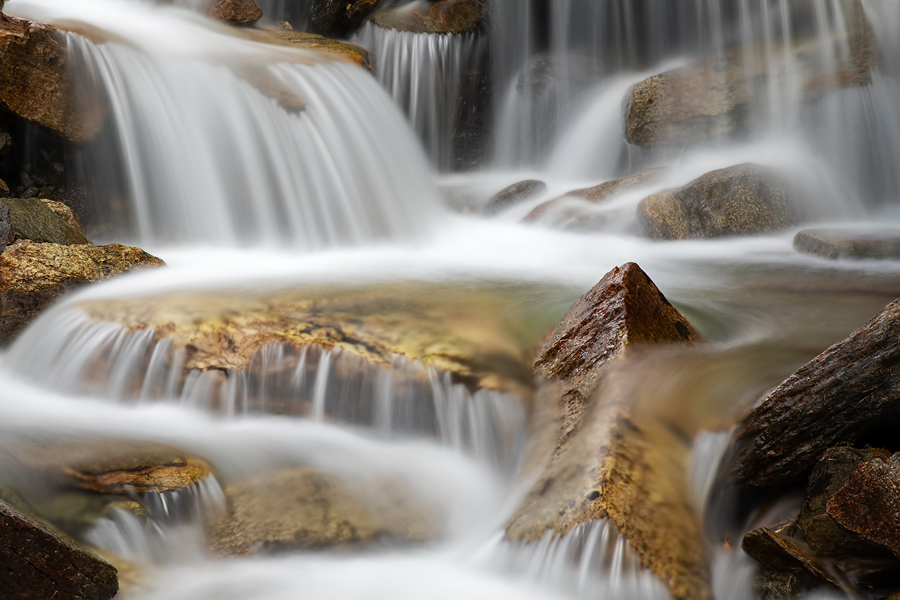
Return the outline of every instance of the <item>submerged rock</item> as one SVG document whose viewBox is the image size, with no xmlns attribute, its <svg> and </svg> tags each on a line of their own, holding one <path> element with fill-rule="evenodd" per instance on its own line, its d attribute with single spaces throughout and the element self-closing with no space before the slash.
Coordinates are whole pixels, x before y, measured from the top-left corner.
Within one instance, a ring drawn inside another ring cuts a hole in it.
<svg viewBox="0 0 900 600">
<path fill-rule="evenodd" d="M 310 19 L 317 29 L 326 35 L 341 37 L 347 37 L 356 31 L 363 23 L 381 4 L 383 0 L 315 0 L 310 9 Z"/>
<path fill-rule="evenodd" d="M 54 300 L 63 294 L 84 284 L 105 279 L 124 272 L 165 265 L 162 261 L 137 248 L 114 244 L 103 246 L 95 246 L 91 244 L 67 245 L 18 241 L 0 254 L 0 345 L 8 344 Z"/>
<path fill-rule="evenodd" d="M 200 459 L 186 457 L 179 452 L 158 450 L 153 452 L 131 453 L 86 463 L 67 466 L 64 470 L 74 484 L 84 489 L 103 493 L 125 495 L 132 493 L 160 493 L 184 489 L 199 482 L 211 474 L 210 466 Z"/>
<path fill-rule="evenodd" d="M 371 69 L 368 51 L 361 47 L 353 44 L 348 44 L 313 33 L 283 29 L 248 30 L 244 35 L 260 42 L 281 45 L 319 52 L 350 61 L 370 71 Z M 255 65 L 249 65 L 248 68 L 252 69 Z"/>
<path fill-rule="evenodd" d="M 875 258 L 900 258 L 900 230 L 885 230 L 863 231 L 851 229 L 844 230 L 838 229 L 822 229 L 820 230 L 804 230 L 797 233 L 794 239 L 793 246 L 798 251 L 831 259 L 848 258 L 870 259 Z"/>
<path fill-rule="evenodd" d="M 542 347 L 534 364 L 534 373 L 557 384 L 558 394 L 548 400 L 557 402 L 564 426 L 558 435 L 556 452 L 508 523 L 505 538 L 516 541 L 537 542 L 548 530 L 562 536 L 581 523 L 604 518 L 612 519 L 640 556 L 642 565 L 660 577 L 677 599 L 705 599 L 710 597 L 708 568 L 698 520 L 687 502 L 685 467 L 690 445 L 672 424 L 664 423 L 636 406 L 629 376 L 617 377 L 615 369 L 634 345 L 697 341 L 699 337 L 686 319 L 678 313 L 637 265 L 630 263 L 611 272 L 573 306 Z"/>
<path fill-rule="evenodd" d="M 435 528 L 436 517 L 426 508 L 411 500 L 406 490 L 396 482 L 384 481 L 355 482 L 351 486 L 330 475 L 312 469 L 299 467 L 261 474 L 225 487 L 227 511 L 209 530 L 208 545 L 218 556 L 236 556 L 302 549 L 357 548 L 376 542 L 418 543 L 431 539 L 439 533 Z"/>
<path fill-rule="evenodd" d="M 566 197 L 574 197 L 594 203 L 602 203 L 631 190 L 657 181 L 668 169 L 664 167 L 658 167 L 643 170 L 624 177 L 614 179 L 592 187 L 570 191 L 562 197 L 541 204 L 534 209 L 524 218 L 522 222 L 533 222 L 538 220 L 544 215 L 555 208 L 559 207 Z M 574 213 L 570 216 L 577 220 L 585 217 Z"/>
<path fill-rule="evenodd" d="M 416 33 L 447 34 L 473 33 L 482 30 L 486 25 L 487 14 L 483 3 L 476 0 L 440 0 L 436 2 L 418 2 L 392 7 L 377 13 L 370 21 L 383 29 L 394 29 Z"/>
<path fill-rule="evenodd" d="M 236 25 L 241 26 L 254 24 L 263 17 L 263 12 L 256 4 L 253 0 L 212 0 L 208 9 L 210 16 L 229 25 Z"/>
<path fill-rule="evenodd" d="M 764 398 L 740 423 L 734 437 L 735 455 L 730 467 L 730 477 L 738 486 L 766 490 L 778 490 L 789 485 L 805 482 L 821 457 L 831 447 L 842 442 L 863 443 L 872 435 L 900 425 L 900 346 L 895 342 L 900 336 L 900 300 L 891 303 L 863 326 L 813 359 Z"/>
<path fill-rule="evenodd" d="M 507 187 L 496 194 L 490 199 L 483 210 L 484 214 L 490 215 L 494 215 L 504 211 L 520 203 L 546 191 L 547 187 L 544 182 L 536 180 L 525 180 Z"/>
<path fill-rule="evenodd" d="M 0 584 L 4 597 L 22 600 L 43 600 L 47 598 L 67 598 L 91 600 L 108 600 L 118 593 L 117 572 L 115 568 L 55 530 L 22 513 L 0 499 L 0 570 Z"/>
<path fill-rule="evenodd" d="M 749 163 L 708 172 L 679 189 L 665 191 L 642 200 L 638 207 L 638 219 L 648 236 L 656 240 L 680 240 L 766 233 L 796 225 L 797 217 L 787 185 L 781 176 L 770 169 Z"/>
<path fill-rule="evenodd" d="M 823 71 L 817 60 L 816 40 L 811 41 L 798 37 L 792 47 L 785 50 L 791 57 L 792 70 L 783 73 L 785 49 L 760 46 L 737 48 L 709 57 L 690 65 L 651 77 L 632 87 L 627 98 L 626 139 L 629 143 L 641 146 L 672 144 L 687 144 L 743 130 L 749 122 L 750 102 L 759 86 L 771 78 L 776 85 L 788 85 L 789 78 L 802 77 L 804 98 L 812 99 L 831 89 L 869 84 L 870 70 L 877 64 L 878 54 L 870 25 L 860 3 L 854 0 L 841 2 L 845 14 L 849 35 L 845 38 L 836 36 L 831 40 L 839 57 L 846 54 L 847 58 L 834 65 L 834 71 Z"/>
<path fill-rule="evenodd" d="M 79 142 L 91 139 L 99 130 L 105 115 L 101 106 L 94 105 L 83 107 L 91 110 L 83 110 L 75 95 L 67 69 L 68 53 L 62 39 L 63 34 L 54 27 L 13 17 L 0 13 L 0 106 L 19 117 L 40 125 L 69 140 Z"/>
</svg>

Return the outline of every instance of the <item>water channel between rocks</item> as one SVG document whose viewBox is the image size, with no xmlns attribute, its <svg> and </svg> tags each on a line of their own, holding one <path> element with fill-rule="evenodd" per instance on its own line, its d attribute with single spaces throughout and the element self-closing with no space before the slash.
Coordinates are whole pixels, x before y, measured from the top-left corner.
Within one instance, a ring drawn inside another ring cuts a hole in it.
<svg viewBox="0 0 900 600">
<path fill-rule="evenodd" d="M 692 451 L 676 456 L 711 566 L 711 588 L 718 599 L 752 600 L 754 567 L 741 551 L 720 545 L 714 475 L 732 428 L 757 400 L 812 358 L 859 327 L 900 294 L 900 261 L 871 259 L 830 261 L 793 250 L 794 235 L 809 223 L 875 228 L 900 224 L 898 180 L 891 169 L 900 149 L 896 57 L 886 56 L 866 87 L 835 89 L 804 104 L 793 96 L 809 91 L 809 79 L 846 59 L 847 48 L 821 38 L 843 23 L 838 2 L 809 2 L 819 20 L 797 34 L 816 68 L 792 63 L 786 1 L 701 3 L 645 2 L 635 15 L 615 1 L 550 0 L 543 14 L 536 1 L 494 0 L 492 26 L 455 37 L 381 29 L 370 22 L 352 39 L 374 53 L 375 74 L 304 50 L 267 47 L 183 7 L 126 0 L 9 0 L 5 11 L 30 19 L 91 26 L 108 40 L 67 33 L 68 45 L 109 114 L 104 140 L 79 155 L 86 166 L 110 160 L 121 170 L 120 188 L 100 208 L 99 237 L 135 242 L 166 261 L 167 267 L 124 276 L 67 294 L 0 353 L 0 480 L 58 525 L 120 566 L 121 597 L 137 600 L 612 599 L 672 597 L 611 520 L 595 520 L 529 544 L 504 540 L 504 527 L 538 476 L 547 451 L 536 447 L 530 426 L 538 397 L 529 368 L 536 348 L 574 302 L 614 267 L 635 261 L 705 339 L 693 346 L 639 347 L 608 376 L 639 416 L 671 423 Z M 629 146 L 624 140 L 621 97 L 644 78 L 740 43 L 757 48 L 784 71 L 748 82 L 745 133 L 665 148 Z M 642 235 L 634 211 L 643 198 L 745 161 L 790 170 L 802 223 L 756 236 L 659 242 Z M 331 494 L 364 513 L 352 533 L 323 526 L 324 535 L 353 544 L 263 547 L 210 526 L 235 498 L 268 503 L 294 483 L 306 499 Z M 122 491 L 131 509 L 70 482 L 82 461 L 136 449 L 188 456 L 205 473 L 185 491 Z M 445 82 L 469 68 L 491 49 L 493 128 L 479 169 L 453 173 L 460 81 Z M 660 178 L 601 204 L 568 196 L 532 225 L 519 222 L 549 199 L 651 166 L 669 167 Z M 489 197 L 510 184 L 531 178 L 547 183 L 543 191 L 497 214 L 480 214 Z M 264 71 L 306 104 L 298 114 L 287 110 L 241 75 L 247 67 Z M 871 17 L 898 15 L 875 0 L 864 3 L 883 49 L 895 46 L 894 28 Z M 269 0 L 259 6 L 288 18 L 309 11 L 307 1 Z M 553 27 L 533 36 L 535 14 L 551 19 Z M 369 520 L 382 520 L 382 529 L 368 535 Z"/>
</svg>

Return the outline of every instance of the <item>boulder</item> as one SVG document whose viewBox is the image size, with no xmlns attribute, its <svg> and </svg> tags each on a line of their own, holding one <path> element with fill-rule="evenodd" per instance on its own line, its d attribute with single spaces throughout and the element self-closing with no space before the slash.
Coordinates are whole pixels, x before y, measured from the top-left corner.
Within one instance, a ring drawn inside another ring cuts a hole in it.
<svg viewBox="0 0 900 600">
<path fill-rule="evenodd" d="M 108 600 L 118 593 L 117 572 L 115 568 L 55 530 L 15 509 L 4 501 L 0 500 L 0 584 L 4 597 L 22 600 L 42 600 L 48 598 L 68 598 L 90 600 Z"/>
<path fill-rule="evenodd" d="M 436 2 L 426 2 L 418 1 L 410 4 L 391 7 L 378 13 L 371 19 L 372 23 L 384 29 L 394 29 L 416 33 L 445 34 L 478 33 L 486 28 L 487 13 L 483 3 L 476 0 L 440 0 Z"/>
<path fill-rule="evenodd" d="M 257 22 L 263 16 L 263 12 L 256 4 L 253 0 L 213 0 L 208 8 L 209 15 L 218 20 L 230 25 L 242 26 L 251 25 Z"/>
<path fill-rule="evenodd" d="M 665 166 L 643 170 L 624 177 L 611 180 L 593 187 L 574 190 L 567 193 L 562 197 L 541 204 L 531 211 L 522 221 L 530 223 L 538 220 L 552 209 L 559 208 L 565 197 L 574 197 L 594 203 L 602 203 L 631 190 L 657 181 L 668 170 Z M 579 219 L 582 215 L 572 214 L 572 218 Z"/>
<path fill-rule="evenodd" d="M 804 230 L 797 233 L 794 239 L 793 246 L 797 251 L 805 253 L 824 257 L 829 259 L 848 258 L 871 259 L 900 258 L 900 230 L 878 230 L 862 231 L 855 229 L 817 229 L 815 230 Z"/>
<path fill-rule="evenodd" d="M 14 238 L 9 242 L 21 239 L 41 243 L 48 243 L 64 245 L 87 245 L 91 243 L 80 230 L 65 220 L 65 216 L 74 219 L 71 210 L 64 211 L 65 206 L 54 208 L 49 202 L 34 198 L 11 198 L 0 201 L 0 205 L 7 204 L 9 208 L 9 220 Z"/>
<path fill-rule="evenodd" d="M 686 486 L 686 466 L 690 450 L 689 436 L 678 433 L 678 427 L 658 419 L 655 410 L 637 407 L 631 386 L 633 372 L 616 370 L 633 348 L 645 344 L 694 342 L 700 338 L 686 319 L 678 313 L 637 265 L 630 263 L 607 274 L 600 283 L 577 302 L 541 347 L 533 372 L 556 385 L 558 392 L 553 398 L 537 398 L 557 404 L 563 426 L 556 433 L 556 451 L 508 523 L 505 535 L 509 540 L 535 543 L 549 530 L 563 536 L 579 524 L 598 519 L 612 519 L 640 556 L 641 564 L 659 577 L 677 599 L 710 599 L 709 572 L 699 521 L 689 504 Z"/>
<path fill-rule="evenodd" d="M 85 230 L 77 216 L 71 207 L 60 201 L 43 198 L 39 200 L 55 214 L 64 221 L 78 231 L 84 234 Z"/>
<path fill-rule="evenodd" d="M 8 344 L 56 298 L 68 291 L 90 282 L 102 280 L 124 272 L 165 265 L 162 261 L 137 248 L 114 244 L 103 246 L 85 245 L 66 245 L 18 241 L 0 254 L 0 345 Z"/>
<path fill-rule="evenodd" d="M 791 576 L 788 587 L 792 596 L 799 591 L 806 592 L 819 587 L 825 587 L 835 591 L 842 590 L 850 586 L 847 582 L 838 580 L 827 566 L 799 542 L 765 527 L 761 527 L 746 534 L 742 542 L 742 549 L 768 572 Z"/>
<path fill-rule="evenodd" d="M 37 124 L 69 140 L 79 142 L 91 139 L 99 130 L 105 117 L 105 108 L 99 105 L 83 106 L 76 97 L 67 69 L 68 54 L 64 44 L 60 42 L 63 34 L 53 27 L 0 14 L 0 107 L 22 118 Z"/>
<path fill-rule="evenodd" d="M 547 187 L 544 182 L 535 180 L 526 180 L 514 184 L 505 188 L 493 196 L 488 202 L 483 210 L 484 214 L 491 215 L 495 215 L 508 209 L 520 203 L 546 191 Z"/>
<path fill-rule="evenodd" d="M 638 219 L 646 234 L 656 240 L 677 240 L 711 238 L 727 236 L 760 234 L 790 227 L 796 224 L 797 217 L 788 188 L 783 178 L 771 169 L 750 163 L 746 163 L 707 173 L 681 188 L 665 191 L 645 198 L 638 206 Z"/>
<path fill-rule="evenodd" d="M 421 543 L 440 533 L 434 530 L 435 517 L 428 510 L 412 501 L 404 487 L 389 481 L 354 482 L 352 486 L 331 475 L 310 468 L 298 467 L 264 473 L 228 486 L 225 490 L 227 508 L 224 515 L 210 527 L 207 538 L 209 547 L 218 556 L 237 556 L 303 549 L 356 548 L 377 542 Z"/>
<path fill-rule="evenodd" d="M 835 35 L 833 41 L 837 55 L 848 56 L 828 72 L 816 61 L 820 51 L 815 47 L 817 40 L 795 35 L 793 47 L 786 51 L 791 54 L 793 68 L 787 73 L 780 71 L 785 50 L 776 46 L 768 49 L 763 45 L 730 49 L 722 54 L 710 56 L 690 65 L 651 77 L 632 87 L 627 97 L 625 136 L 629 143 L 642 146 L 690 143 L 744 130 L 749 121 L 750 99 L 771 79 L 777 86 L 800 73 L 804 95 L 809 101 L 834 88 L 866 85 L 870 80 L 870 70 L 877 64 L 878 54 L 871 27 L 858 0 L 842 0 L 847 26 L 847 36 Z M 771 57 L 778 57 L 774 63 L 770 64 Z M 842 52 L 842 46 L 846 46 L 849 52 Z"/>
<path fill-rule="evenodd" d="M 369 16 L 373 14 L 383 0 L 315 0 L 310 9 L 310 19 L 317 29 L 325 35 L 340 37 L 348 37 L 357 30 Z"/>
<path fill-rule="evenodd" d="M 786 380 L 754 407 L 738 426 L 734 435 L 735 453 L 729 468 L 729 476 L 738 487 L 767 491 L 781 491 L 786 486 L 806 482 L 814 467 L 829 448 L 840 443 L 863 443 L 872 436 L 900 425 L 900 347 L 896 342 L 900 334 L 900 299 L 889 304 L 866 324 L 823 352 Z"/>
</svg>

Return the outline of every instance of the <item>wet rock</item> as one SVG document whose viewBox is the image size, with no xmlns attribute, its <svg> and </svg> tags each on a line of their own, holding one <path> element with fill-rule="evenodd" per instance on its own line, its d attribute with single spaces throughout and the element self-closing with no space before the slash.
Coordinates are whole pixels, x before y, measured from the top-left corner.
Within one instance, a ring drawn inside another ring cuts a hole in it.
<svg viewBox="0 0 900 600">
<path fill-rule="evenodd" d="M 827 511 L 827 504 L 839 490 L 845 486 L 851 474 L 861 463 L 871 459 L 876 450 L 861 450 L 846 446 L 840 446 L 830 449 L 821 457 L 811 474 L 798 522 L 807 543 L 813 551 L 823 554 L 839 554 L 855 556 L 878 555 L 880 549 L 840 525 Z"/>
<path fill-rule="evenodd" d="M 46 205 L 50 210 L 60 218 L 78 231 L 84 234 L 84 229 L 73 209 L 64 203 L 62 202 L 43 198 L 39 200 Z"/>
<path fill-rule="evenodd" d="M 792 575 L 796 581 L 788 581 L 787 589 L 793 592 L 798 588 L 804 592 L 822 586 L 841 591 L 849 585 L 835 578 L 827 566 L 800 543 L 765 527 L 761 527 L 745 535 L 742 544 L 742 549 L 768 571 Z"/>
<path fill-rule="evenodd" d="M 46 598 L 75 598 L 89 600 L 106 600 L 115 596 L 118 591 L 117 573 L 115 568 L 48 526 L 20 512 L 0 499 L 0 566 L 0 587 L 5 597 L 23 600 L 42 600 Z"/>
<path fill-rule="evenodd" d="M 794 575 L 790 573 L 780 573 L 772 571 L 764 571 L 758 575 L 757 580 L 758 596 L 758 600 L 792 600 L 805 592 L 799 579 Z"/>
<path fill-rule="evenodd" d="M 880 455 L 874 456 L 860 463 L 850 474 L 847 482 L 827 502 L 826 511 L 838 524 L 867 540 L 887 548 L 900 558 L 900 452 L 890 457 Z"/>
<path fill-rule="evenodd" d="M 243 65 L 233 66 L 233 71 L 245 81 L 253 86 L 264 95 L 274 100 L 288 112 L 299 113 L 306 109 L 306 101 L 279 78 L 266 69 L 261 69 L 257 66 Z"/>
<path fill-rule="evenodd" d="M 900 301 L 894 301 L 863 326 L 813 359 L 764 398 L 740 423 L 735 435 L 735 454 L 729 470 L 730 477 L 738 486 L 766 490 L 777 490 L 789 485 L 805 482 L 827 449 L 841 442 L 863 443 L 873 434 L 900 425 L 900 349 L 895 341 L 900 335 Z"/>
<path fill-rule="evenodd" d="M 555 398 L 563 425 L 557 436 L 555 453 L 507 525 L 506 539 L 536 543 L 548 530 L 562 536 L 578 525 L 596 519 L 611 518 L 641 557 L 641 564 L 659 576 L 676 598 L 709 599 L 708 568 L 698 521 L 687 500 L 685 468 L 690 449 L 687 436 L 677 433 L 678 427 L 655 418 L 658 411 L 638 409 L 630 374 L 617 375 L 616 368 L 633 349 L 643 344 L 696 341 L 700 337 L 636 264 L 630 263 L 612 271 L 572 307 L 541 348 L 533 367 L 535 373 L 557 385 Z"/>
<path fill-rule="evenodd" d="M 263 17 L 263 12 L 256 4 L 253 0 L 213 0 L 208 9 L 209 14 L 214 18 L 227 24 L 241 26 L 253 24 Z"/>
<path fill-rule="evenodd" d="M 564 198 L 569 197 L 574 197 L 594 203 L 602 203 L 635 188 L 655 182 L 668 170 L 665 166 L 643 170 L 627 176 L 611 180 L 593 187 L 570 191 L 562 197 L 543 203 L 530 212 L 523 220 L 523 222 L 534 222 L 554 208 L 559 208 Z M 581 215 L 573 214 L 572 217 L 578 219 Z"/>
<path fill-rule="evenodd" d="M 793 241 L 794 248 L 800 252 L 824 257 L 829 259 L 850 258 L 870 259 L 875 258 L 900 258 L 900 231 L 894 230 L 862 231 L 850 229 L 845 230 L 837 229 L 823 229 L 821 230 L 804 230 L 797 233 Z"/>
<path fill-rule="evenodd" d="M 410 4 L 392 7 L 377 13 L 370 21 L 383 29 L 394 29 L 416 33 L 451 34 L 473 33 L 483 30 L 486 26 L 487 13 L 483 3 L 476 0 L 442 0 L 435 2 L 414 2 Z"/>
<path fill-rule="evenodd" d="M 199 482 L 211 474 L 210 466 L 200 459 L 187 457 L 180 453 L 173 451 L 158 450 L 148 452 L 130 453 L 65 467 L 64 471 L 74 485 L 84 489 L 107 494 L 127 495 L 131 493 L 159 493 L 184 489 Z"/>
<path fill-rule="evenodd" d="M 20 241 L 8 247 L 0 256 L 0 345 L 8 344 L 56 298 L 68 291 L 90 282 L 102 280 L 123 272 L 165 265 L 162 261 L 137 248 L 114 244 L 104 246 L 84 245 L 66 245 Z"/>
<path fill-rule="evenodd" d="M 310 9 L 310 20 L 321 33 L 328 36 L 347 37 L 356 31 L 363 23 L 380 5 L 383 0 L 315 0 Z"/>
<path fill-rule="evenodd" d="M 826 91 L 841 87 L 866 85 L 870 80 L 870 70 L 877 64 L 878 54 L 871 28 L 858 1 L 845 1 L 844 5 L 849 34 L 846 38 L 834 37 L 836 55 L 847 56 L 830 71 L 824 71 L 816 61 L 815 42 L 798 36 L 792 48 L 786 51 L 792 55 L 792 69 L 784 73 L 781 61 L 786 50 L 779 48 L 767 52 L 764 45 L 732 49 L 722 54 L 708 57 L 696 63 L 651 77 L 634 86 L 627 97 L 626 139 L 629 143 L 641 146 L 690 143 L 740 131 L 748 125 L 749 102 L 758 88 L 770 78 L 778 85 L 786 84 L 788 78 L 800 75 L 803 79 L 803 91 L 807 101 L 816 98 Z M 774 64 L 769 63 L 771 56 L 780 57 Z M 849 48 L 849 52 L 840 52 L 843 43 Z"/>
<path fill-rule="evenodd" d="M 10 223 L 13 231 L 14 239 L 30 240 L 34 242 L 67 245 L 85 245 L 91 243 L 80 230 L 65 220 L 65 216 L 75 219 L 70 210 L 65 212 L 65 206 L 57 207 L 54 211 L 54 206 L 37 198 L 11 198 L 0 201 L 8 204 Z"/>
<path fill-rule="evenodd" d="M 366 69 L 371 70 L 368 52 L 362 47 L 337 41 L 317 34 L 300 31 L 281 29 L 268 29 L 264 30 L 253 30 L 247 33 L 255 40 L 266 43 L 271 43 L 320 52 L 350 61 Z"/>
<path fill-rule="evenodd" d="M 674 240 L 708 238 L 727 236 L 760 234 L 790 227 L 796 224 L 797 218 L 790 193 L 782 177 L 770 169 L 748 163 L 706 173 L 680 189 L 665 191 L 642 200 L 638 207 L 638 219 L 647 235 L 656 240 Z"/>
<path fill-rule="evenodd" d="M 67 69 L 68 54 L 64 44 L 60 43 L 62 35 L 57 29 L 43 24 L 15 18 L 2 14 L 0 18 L 0 107 L 22 118 L 42 126 L 69 140 L 79 142 L 91 139 L 99 130 L 105 117 L 104 107 L 82 105 L 74 93 Z"/>
<path fill-rule="evenodd" d="M 576 302 L 541 347 L 532 367 L 534 373 L 546 379 L 560 381 L 564 387 L 561 404 L 565 416 L 562 441 L 576 428 L 588 399 L 599 383 L 611 361 L 623 353 L 630 344 L 649 343 L 694 342 L 700 337 L 688 321 L 674 308 L 636 263 L 628 263 L 612 270 L 593 288 Z"/>
<path fill-rule="evenodd" d="M 393 542 L 414 543 L 431 539 L 437 534 L 434 516 L 410 498 L 407 491 L 395 481 L 356 482 L 351 486 L 330 475 L 308 468 L 294 468 L 261 474 L 225 488 L 227 507 L 225 515 L 211 527 L 207 539 L 211 550 L 221 556 L 260 554 L 299 549 L 356 548 L 377 542 Z"/>
<path fill-rule="evenodd" d="M 490 215 L 494 215 L 504 211 L 520 203 L 546 191 L 547 187 L 544 182 L 535 180 L 526 180 L 514 184 L 500 191 L 489 200 L 484 209 L 484 214 Z"/>
</svg>

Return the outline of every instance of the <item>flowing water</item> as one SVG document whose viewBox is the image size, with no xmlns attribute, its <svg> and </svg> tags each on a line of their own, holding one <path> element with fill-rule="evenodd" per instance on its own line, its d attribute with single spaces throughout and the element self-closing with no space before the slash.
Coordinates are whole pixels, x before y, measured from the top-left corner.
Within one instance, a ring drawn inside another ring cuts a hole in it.
<svg viewBox="0 0 900 600">
<path fill-rule="evenodd" d="M 389 339 L 404 326 L 410 339 L 464 330 L 503 382 L 515 379 L 499 356 L 525 356 L 579 296 L 615 266 L 636 261 L 708 340 L 698 349 L 651 351 L 626 365 L 635 400 L 676 418 L 695 439 L 688 489 L 699 518 L 723 511 L 708 502 L 730 428 L 748 406 L 810 358 L 866 321 L 900 293 L 900 265 L 895 261 L 826 261 L 793 251 L 793 230 L 758 237 L 659 243 L 640 237 L 634 211 L 641 198 L 721 167 L 751 161 L 787 169 L 807 223 L 857 223 L 861 228 L 898 223 L 900 132 L 897 7 L 886 0 L 862 2 L 882 55 L 868 85 L 807 92 L 853 54 L 846 33 L 860 6 L 843 0 L 641 0 L 491 0 L 491 23 L 484 33 L 447 36 L 381 30 L 369 23 L 353 39 L 371 51 L 374 74 L 322 55 L 260 43 L 182 6 L 133 0 L 9 0 L 6 11 L 71 27 L 67 39 L 80 84 L 108 113 L 105 129 L 79 158 L 98 172 L 100 237 L 135 243 L 167 261 L 166 269 L 121 277 L 68 295 L 0 355 L 0 477 L 38 507 L 76 504 L 31 457 L 68 444 L 114 449 L 123 441 L 168 445 L 212 464 L 215 474 L 184 492 L 139 498 L 148 518 L 117 509 L 75 532 L 86 542 L 136 565 L 140 574 L 125 597 L 152 599 L 422 598 L 667 598 L 668 593 L 610 521 L 587 522 L 563 537 L 522 545 L 503 541 L 503 526 L 537 474 L 526 470 L 529 392 L 518 387 L 477 388 L 438 365 L 393 353 L 378 365 L 345 350 L 270 341 L 234 364 L 199 367 L 194 349 L 148 317 L 162 305 L 175 322 L 218 323 L 288 292 L 304 299 L 341 285 L 381 298 L 393 285 L 389 314 L 337 293 L 334 302 L 354 324 L 382 323 Z M 257 474 L 289 467 L 316 468 L 353 487 L 384 477 L 429 511 L 441 534 L 423 545 L 380 544 L 360 551 L 289 553 L 250 559 L 216 559 L 205 549 L 204 523 L 222 512 L 227 485 Z M 718 56 L 732 47 L 752 47 L 734 67 L 747 75 L 746 133 L 669 149 L 640 149 L 624 143 L 622 99 L 631 85 L 662 71 Z M 494 109 L 493 154 L 477 171 L 453 173 L 461 77 L 489 52 Z M 564 205 L 597 224 L 585 234 L 565 211 L 550 215 L 538 227 L 518 221 L 544 200 L 654 164 L 671 167 L 662 180 L 598 206 L 572 198 Z M 722 550 L 716 519 L 705 519 L 716 598 L 752 599 L 753 564 L 739 551 Z M 489 219 L 475 214 L 502 187 L 528 177 L 544 180 L 548 191 Z M 301 29 L 309 2 L 273 0 L 260 3 L 271 22 L 287 18 Z M 130 328 L 117 315 L 127 305 L 149 324 Z M 439 336 L 424 345 L 453 355 Z"/>
</svg>

